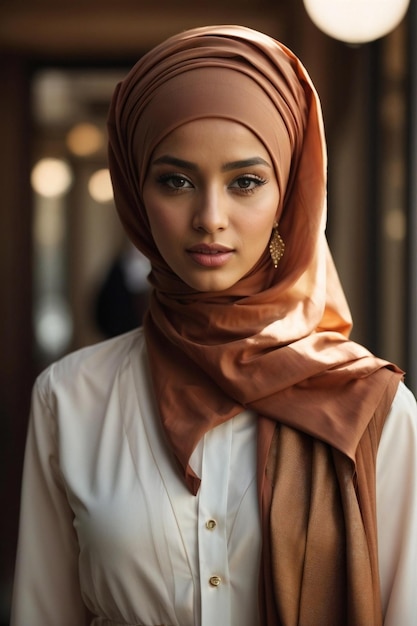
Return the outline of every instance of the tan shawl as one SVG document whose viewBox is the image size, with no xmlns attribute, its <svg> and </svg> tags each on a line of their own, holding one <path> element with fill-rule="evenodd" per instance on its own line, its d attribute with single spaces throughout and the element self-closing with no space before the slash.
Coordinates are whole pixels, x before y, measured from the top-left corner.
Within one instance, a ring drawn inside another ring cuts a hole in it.
<svg viewBox="0 0 417 626">
<path fill-rule="evenodd" d="M 337 450 L 299 431 L 280 425 L 274 428 L 265 420 L 262 424 L 265 441 L 271 440 L 266 466 L 259 468 L 258 476 L 263 482 L 259 489 L 263 499 L 261 506 L 264 535 L 263 566 L 264 574 L 260 580 L 261 624 L 271 626 L 368 626 L 382 626 L 383 620 L 381 609 L 377 547 L 375 476 L 377 449 L 384 422 L 399 382 L 385 369 L 386 388 L 379 404 L 357 448 L 355 464 Z"/>
<path fill-rule="evenodd" d="M 261 578 L 263 623 L 268 625 L 367 626 L 380 624 L 374 609 L 379 602 L 375 544 L 374 484 L 361 481 L 373 476 L 378 436 L 372 436 L 372 447 L 364 443 L 382 406 L 386 412 L 402 373 L 348 339 L 352 321 L 326 242 L 326 152 L 320 102 L 304 67 L 285 46 L 260 33 L 236 25 L 194 29 L 171 38 L 143 57 L 116 89 L 109 115 L 109 159 L 117 209 L 130 238 L 152 260 L 151 282 L 154 288 L 145 328 L 153 385 L 164 429 L 191 491 L 196 494 L 200 482 L 187 463 L 200 438 L 209 430 L 248 407 L 259 416 L 258 476 L 264 521 L 264 564 Z M 252 271 L 230 289 L 221 293 L 198 293 L 186 285 L 167 266 L 153 242 L 141 192 L 153 149 L 170 131 L 188 121 L 214 116 L 243 123 L 261 139 L 271 156 L 283 200 L 278 221 L 287 249 L 276 271 L 266 251 Z M 357 583 L 363 602 L 357 615 Z M 376 433 L 383 418 L 375 421 Z M 271 561 L 269 551 L 269 531 L 271 535 Z"/>
</svg>

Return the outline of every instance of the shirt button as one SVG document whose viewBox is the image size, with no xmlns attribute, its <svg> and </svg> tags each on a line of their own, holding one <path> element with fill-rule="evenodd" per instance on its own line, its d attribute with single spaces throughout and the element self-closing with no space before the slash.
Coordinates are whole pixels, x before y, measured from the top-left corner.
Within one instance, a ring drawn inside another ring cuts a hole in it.
<svg viewBox="0 0 417 626">
<path fill-rule="evenodd" d="M 212 519 L 209 519 L 206 523 L 206 528 L 210 530 L 214 530 L 216 528 L 217 524 L 216 520 Z"/>
<path fill-rule="evenodd" d="M 218 587 L 221 583 L 221 577 L 220 577 L 216 575 L 211 577 L 210 577 L 209 581 L 210 585 L 214 587 Z"/>
</svg>

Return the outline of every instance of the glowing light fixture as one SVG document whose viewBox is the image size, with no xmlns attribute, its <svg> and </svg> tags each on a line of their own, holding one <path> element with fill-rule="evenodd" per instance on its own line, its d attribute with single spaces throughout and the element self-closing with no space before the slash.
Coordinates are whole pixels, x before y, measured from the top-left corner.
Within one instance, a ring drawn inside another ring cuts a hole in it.
<svg viewBox="0 0 417 626">
<path fill-rule="evenodd" d="M 102 147 L 104 140 L 101 130 L 96 126 L 90 123 L 80 123 L 73 127 L 69 132 L 67 136 L 67 144 L 72 153 L 80 157 L 88 156 L 95 153 Z"/>
<path fill-rule="evenodd" d="M 45 158 L 38 161 L 33 168 L 31 174 L 31 184 L 35 192 L 42 196 L 51 198 L 64 195 L 69 189 L 73 180 L 72 172 L 68 164 L 64 160 L 53 158 Z"/>
<path fill-rule="evenodd" d="M 329 36 L 347 43 L 358 44 L 373 41 L 389 33 L 399 24 L 406 14 L 410 0 L 304 0 L 304 4 L 308 14 L 317 27 Z"/>
<path fill-rule="evenodd" d="M 88 185 L 88 189 L 91 197 L 98 203 L 105 203 L 110 202 L 113 198 L 113 192 L 111 180 L 109 170 L 106 168 L 95 171 L 90 178 Z"/>
<path fill-rule="evenodd" d="M 52 356 L 56 356 L 63 352 L 68 346 L 73 332 L 73 325 L 68 305 L 61 297 L 47 296 L 36 305 L 35 314 L 35 334 L 38 345 L 47 353 Z"/>
</svg>

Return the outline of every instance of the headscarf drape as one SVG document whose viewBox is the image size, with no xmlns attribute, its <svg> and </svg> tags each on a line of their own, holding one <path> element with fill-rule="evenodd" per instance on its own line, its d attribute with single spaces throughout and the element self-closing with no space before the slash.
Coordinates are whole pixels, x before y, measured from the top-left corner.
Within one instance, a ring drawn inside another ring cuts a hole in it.
<svg viewBox="0 0 417 626">
<path fill-rule="evenodd" d="M 357 447 L 385 394 L 390 377 L 400 380 L 400 371 L 348 339 L 351 326 L 349 310 L 326 241 L 326 150 L 320 102 L 306 70 L 291 51 L 268 36 L 241 26 L 202 27 L 174 36 L 144 56 L 116 88 L 109 115 L 109 160 L 117 210 L 131 240 L 152 261 L 151 283 L 154 289 L 144 326 L 155 397 L 167 438 L 184 472 L 185 479 L 191 491 L 197 493 L 199 481 L 187 463 L 195 447 L 207 431 L 247 408 L 259 415 L 261 468 L 265 467 L 273 431 L 261 424 L 280 424 L 327 445 L 355 463 Z M 199 293 L 182 282 L 164 262 L 153 240 L 141 195 L 152 151 L 172 130 L 189 121 L 216 116 L 244 124 L 262 141 L 271 156 L 283 200 L 279 208 L 280 233 L 285 242 L 285 254 L 275 271 L 267 250 L 254 268 L 233 287 L 220 293 Z M 262 491 L 263 477 L 258 481 Z"/>
</svg>

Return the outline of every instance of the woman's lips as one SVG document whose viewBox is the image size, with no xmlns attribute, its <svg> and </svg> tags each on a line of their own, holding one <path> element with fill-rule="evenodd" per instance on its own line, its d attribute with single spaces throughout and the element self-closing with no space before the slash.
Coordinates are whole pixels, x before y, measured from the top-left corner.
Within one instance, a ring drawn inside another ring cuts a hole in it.
<svg viewBox="0 0 417 626">
<path fill-rule="evenodd" d="M 229 261 L 235 251 L 221 244 L 196 244 L 187 249 L 187 252 L 195 263 L 201 266 L 214 268 L 221 267 Z"/>
</svg>

